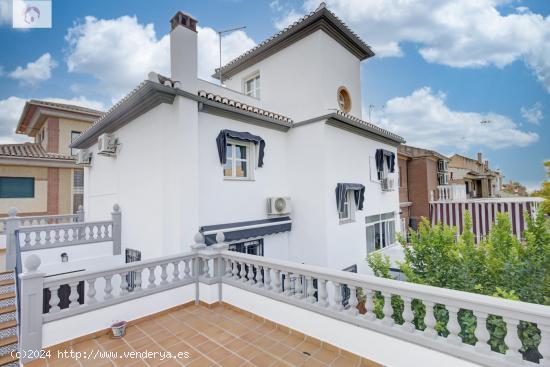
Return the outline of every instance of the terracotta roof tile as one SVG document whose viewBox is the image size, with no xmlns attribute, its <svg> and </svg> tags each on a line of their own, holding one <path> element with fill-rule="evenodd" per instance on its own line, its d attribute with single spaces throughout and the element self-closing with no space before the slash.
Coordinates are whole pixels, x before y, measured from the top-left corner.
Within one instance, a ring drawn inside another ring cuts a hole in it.
<svg viewBox="0 0 550 367">
<path fill-rule="evenodd" d="M 404 139 L 400 136 L 394 133 L 389 131 L 369 122 L 365 121 L 354 116 L 343 112 L 339 110 L 336 110 L 336 114 L 344 117 L 359 124 L 369 128 L 373 130 L 377 131 L 382 134 L 397 140 L 405 142 L 404 141 Z"/>
<path fill-rule="evenodd" d="M 4 157 L 23 158 L 48 159 L 69 160 L 75 160 L 72 156 L 55 153 L 48 152 L 38 143 L 23 143 L 21 144 L 4 144 L 0 145 L 0 158 Z"/>
<path fill-rule="evenodd" d="M 226 105 L 260 115 L 281 121 L 291 127 L 293 121 L 289 118 L 280 114 L 272 112 L 253 106 L 218 95 L 204 91 L 203 89 L 198 92 L 199 97 L 200 97 Z"/>
</svg>

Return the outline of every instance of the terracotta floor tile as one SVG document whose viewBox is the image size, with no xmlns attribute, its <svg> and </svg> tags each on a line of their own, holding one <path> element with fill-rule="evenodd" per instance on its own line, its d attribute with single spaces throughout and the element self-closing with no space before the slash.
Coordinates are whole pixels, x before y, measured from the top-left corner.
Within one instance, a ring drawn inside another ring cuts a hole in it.
<svg viewBox="0 0 550 367">
<path fill-rule="evenodd" d="M 309 341 L 304 341 L 296 346 L 295 349 L 296 349 L 302 352 L 306 352 L 310 354 L 311 355 L 318 350 L 320 350 L 321 349 L 319 345 L 317 343 L 313 343 Z"/>
<path fill-rule="evenodd" d="M 186 366 L 193 367 L 209 367 L 217 365 L 212 361 L 204 357 L 201 357 L 193 361 L 188 364 L 186 364 Z"/>
<path fill-rule="evenodd" d="M 209 358 L 215 361 L 220 361 L 234 354 L 230 352 L 230 351 L 222 347 L 219 347 L 215 349 L 207 353 L 206 353 Z"/>
<path fill-rule="evenodd" d="M 304 367 L 323 367 L 330 366 L 314 358 L 309 358 L 301 365 Z"/>
<path fill-rule="evenodd" d="M 339 356 L 336 360 L 332 362 L 330 366 L 333 367 L 354 367 L 359 366 L 360 361 L 343 356 Z"/>
<path fill-rule="evenodd" d="M 292 350 L 286 354 L 282 357 L 280 359 L 292 365 L 300 365 L 304 363 L 310 357 L 302 353 L 295 350 Z"/>
<path fill-rule="evenodd" d="M 247 361 L 234 354 L 231 354 L 231 355 L 217 362 L 222 366 L 225 367 L 239 367 L 245 363 Z"/>
<path fill-rule="evenodd" d="M 219 345 L 210 340 L 208 340 L 203 343 L 194 347 L 202 353 L 204 354 L 208 354 L 219 347 Z"/>
<path fill-rule="evenodd" d="M 185 340 L 188 344 L 194 347 L 196 347 L 201 344 L 207 341 L 208 339 L 208 338 L 201 334 L 195 334 L 195 335 Z"/>
<path fill-rule="evenodd" d="M 249 361 L 253 358 L 260 353 L 264 352 L 252 345 L 248 344 L 248 345 L 241 349 L 237 351 L 232 351 L 235 353 L 245 359 Z"/>
<path fill-rule="evenodd" d="M 322 348 L 312 353 L 312 355 L 314 358 L 327 364 L 331 363 L 339 357 L 339 354 L 340 353 Z"/>
<path fill-rule="evenodd" d="M 292 348 L 284 344 L 280 343 L 276 343 L 266 348 L 266 351 L 271 354 L 278 358 L 282 358 L 285 354 L 289 353 Z"/>
<path fill-rule="evenodd" d="M 269 366 L 278 360 L 269 354 L 261 353 L 256 356 L 250 360 L 250 364 L 251 363 L 259 367 Z"/>
</svg>

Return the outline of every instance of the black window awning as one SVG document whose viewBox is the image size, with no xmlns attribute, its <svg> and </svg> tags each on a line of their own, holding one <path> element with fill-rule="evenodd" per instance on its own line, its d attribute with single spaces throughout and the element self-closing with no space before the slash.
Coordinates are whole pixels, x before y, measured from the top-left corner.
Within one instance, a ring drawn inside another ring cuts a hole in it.
<svg viewBox="0 0 550 367">
<path fill-rule="evenodd" d="M 266 219 L 250 221 L 204 226 L 200 227 L 200 232 L 204 235 L 206 245 L 211 245 L 216 243 L 215 237 L 218 232 L 223 232 L 225 238 L 225 242 L 231 242 L 264 236 L 277 233 L 289 231 L 291 230 L 292 221 L 290 217 L 286 216 L 284 217 L 270 218 Z"/>
<path fill-rule="evenodd" d="M 387 166 L 390 173 L 393 173 L 395 170 L 395 153 L 392 152 L 384 149 L 377 149 L 376 153 L 375 158 L 377 169 L 378 173 L 379 172 L 383 171 L 383 167 L 384 159 L 386 160 Z"/>
<path fill-rule="evenodd" d="M 335 191 L 336 195 L 336 201 L 338 212 L 343 213 L 345 209 L 344 210 L 344 205 L 346 197 L 348 191 L 354 191 L 354 200 L 358 211 L 363 209 L 365 187 L 364 185 L 355 183 L 338 183 Z"/>
<path fill-rule="evenodd" d="M 226 158 L 227 138 L 232 139 L 249 142 L 253 142 L 255 145 L 259 145 L 258 162 L 258 167 L 262 167 L 265 147 L 265 141 L 259 136 L 251 134 L 247 132 L 241 132 L 229 130 L 224 129 L 220 131 L 216 140 L 219 155 L 220 163 L 225 165 L 227 156 Z"/>
</svg>

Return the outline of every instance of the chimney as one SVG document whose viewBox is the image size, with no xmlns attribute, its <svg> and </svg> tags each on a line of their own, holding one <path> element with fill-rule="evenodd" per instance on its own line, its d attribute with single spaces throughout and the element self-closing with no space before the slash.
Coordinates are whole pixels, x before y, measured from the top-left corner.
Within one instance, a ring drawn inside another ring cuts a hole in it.
<svg viewBox="0 0 550 367">
<path fill-rule="evenodd" d="M 197 32 L 196 30 L 197 20 L 179 10 L 170 21 L 171 26 L 170 43 L 171 80 L 180 82 L 180 88 L 193 93 L 197 91 L 198 54 L 197 47 Z"/>
<path fill-rule="evenodd" d="M 477 154 L 477 159 L 479 164 L 482 164 L 483 163 L 482 154 L 483 153 L 479 152 Z"/>
<path fill-rule="evenodd" d="M 485 160 L 485 167 L 488 171 L 489 167 L 489 161 L 487 160 Z"/>
</svg>

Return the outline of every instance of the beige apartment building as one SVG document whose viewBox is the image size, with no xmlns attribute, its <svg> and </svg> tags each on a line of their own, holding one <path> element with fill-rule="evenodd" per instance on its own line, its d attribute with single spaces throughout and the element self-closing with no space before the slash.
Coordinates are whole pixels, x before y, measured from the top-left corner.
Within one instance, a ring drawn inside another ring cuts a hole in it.
<svg viewBox="0 0 550 367">
<path fill-rule="evenodd" d="M 452 156 L 449 164 L 450 180 L 450 184 L 464 184 L 466 189 L 466 193 L 469 198 L 488 198 L 498 196 L 501 189 L 503 176 L 498 170 L 496 171 L 490 169 L 488 160 L 484 161 L 482 153 L 477 153 L 477 160 L 457 154 Z"/>
<path fill-rule="evenodd" d="M 69 148 L 70 143 L 91 125 L 103 112 L 78 106 L 37 100 L 31 100 L 26 103 L 16 128 L 16 133 L 26 135 L 33 138 L 34 142 L 0 145 L 0 217 L 7 217 L 8 210 L 13 207 L 17 208 L 20 215 L 49 215 L 74 213 L 83 202 L 83 169 L 76 165 L 76 152 Z"/>
</svg>

